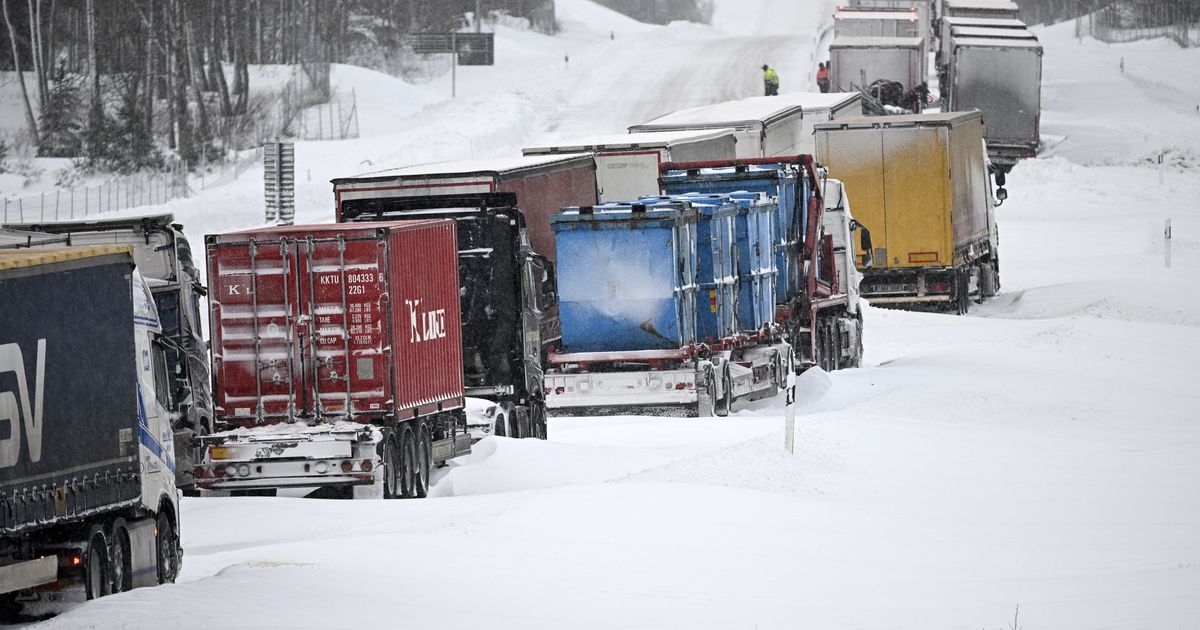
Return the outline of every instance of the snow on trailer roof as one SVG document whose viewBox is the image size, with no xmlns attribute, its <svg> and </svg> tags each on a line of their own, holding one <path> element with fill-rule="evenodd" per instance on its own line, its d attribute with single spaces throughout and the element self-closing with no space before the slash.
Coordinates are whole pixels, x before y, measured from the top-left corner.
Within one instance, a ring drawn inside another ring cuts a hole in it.
<svg viewBox="0 0 1200 630">
<path fill-rule="evenodd" d="M 956 16 L 948 16 L 941 19 L 951 26 L 970 26 L 996 28 L 1017 29 L 1028 29 L 1026 23 L 1019 19 L 1011 18 L 999 18 Z"/>
<path fill-rule="evenodd" d="M 580 153 L 600 150 L 613 150 L 647 148 L 663 148 L 678 143 L 710 140 L 733 134 L 735 130 L 731 128 L 720 128 L 709 130 L 681 130 L 642 132 L 626 134 L 610 134 L 584 137 L 552 144 L 523 148 L 525 155 L 558 152 Z"/>
<path fill-rule="evenodd" d="M 555 167 L 570 167 L 589 162 L 594 158 L 589 154 L 581 153 L 535 156 L 525 156 L 479 160 L 454 161 L 420 164 L 378 171 L 330 180 L 335 185 L 392 180 L 416 177 L 457 177 L 461 176 L 513 174 L 529 170 L 542 170 Z"/>
<path fill-rule="evenodd" d="M 937 126 L 948 126 L 953 127 L 968 122 L 982 118 L 982 114 L 977 109 L 965 112 L 955 112 L 916 114 L 889 116 L 858 116 L 850 117 L 836 121 L 821 123 L 814 126 L 815 131 L 830 130 L 859 129 L 922 127 Z"/>
<path fill-rule="evenodd" d="M 4 270 L 31 267 L 47 264 L 110 255 L 124 255 L 132 259 L 132 247 L 128 246 L 105 245 L 104 246 L 50 248 L 25 249 L 13 250 L 0 250 L 0 270 Z"/>
<path fill-rule="evenodd" d="M 15 222 L 5 223 L 3 227 L 22 229 L 31 227 L 41 231 L 60 233 L 82 231 L 96 231 L 121 229 L 132 226 L 139 226 L 144 223 L 154 227 L 165 227 L 175 223 L 174 213 L 152 212 L 150 213 L 124 215 L 112 218 L 52 220 L 48 221 L 27 221 L 19 223 Z"/>
<path fill-rule="evenodd" d="M 981 48 L 985 47 L 996 48 L 1024 48 L 1042 50 L 1040 42 L 1036 39 L 1006 39 L 991 37 L 956 37 L 953 39 L 955 49 L 966 47 L 972 47 Z"/>
<path fill-rule="evenodd" d="M 834 39 L 830 46 L 832 48 L 886 48 L 890 47 L 901 48 L 907 48 L 920 47 L 923 43 L 923 37 L 889 37 L 867 36 L 841 36 Z"/>
<path fill-rule="evenodd" d="M 719 129 L 725 127 L 743 127 L 760 124 L 809 112 L 836 110 L 860 100 L 861 93 L 836 93 L 794 92 L 776 96 L 753 97 L 681 110 L 664 115 L 645 123 L 629 127 L 630 133 L 641 133 L 646 129 L 665 128 L 701 127 Z"/>
<path fill-rule="evenodd" d="M 892 10 L 880 9 L 872 9 L 868 10 L 856 9 L 852 10 L 840 9 L 834 15 L 835 19 L 885 20 L 900 21 L 916 21 L 917 15 L 915 9 L 896 9 Z"/>
<path fill-rule="evenodd" d="M 952 35 L 956 38 L 984 38 L 1007 39 L 1037 39 L 1036 35 L 1026 29 L 992 28 L 969 26 L 952 26 Z"/>
<path fill-rule="evenodd" d="M 945 4 L 948 9 L 973 9 L 996 10 L 1004 10 L 1019 11 L 1018 5 L 1010 0 L 944 0 Z"/>
</svg>

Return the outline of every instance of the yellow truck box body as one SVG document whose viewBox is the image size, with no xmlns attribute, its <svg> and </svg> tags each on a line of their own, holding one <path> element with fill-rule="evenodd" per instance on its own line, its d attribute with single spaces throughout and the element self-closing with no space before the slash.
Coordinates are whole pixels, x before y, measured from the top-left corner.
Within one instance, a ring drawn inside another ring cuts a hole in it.
<svg viewBox="0 0 1200 630">
<path fill-rule="evenodd" d="M 979 112 L 858 118 L 816 126 L 817 161 L 828 168 L 831 176 L 842 181 L 854 206 L 856 219 L 872 231 L 875 269 L 958 266 L 970 258 L 971 244 L 990 239 L 991 201 L 982 142 L 983 126 Z M 862 268 L 864 256 L 856 244 L 856 258 Z"/>
</svg>

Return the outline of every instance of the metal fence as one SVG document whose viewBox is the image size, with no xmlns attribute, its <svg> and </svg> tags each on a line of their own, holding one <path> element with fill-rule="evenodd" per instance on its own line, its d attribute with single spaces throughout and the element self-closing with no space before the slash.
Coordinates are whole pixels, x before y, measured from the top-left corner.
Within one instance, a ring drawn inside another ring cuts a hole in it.
<svg viewBox="0 0 1200 630">
<path fill-rule="evenodd" d="M 327 103 L 318 104 L 298 112 L 285 136 L 300 140 L 336 140 L 359 137 L 359 131 L 355 92 L 352 91 L 349 96 L 336 98 Z"/>
<path fill-rule="evenodd" d="M 187 166 L 179 161 L 164 172 L 138 174 L 110 179 L 100 184 L 61 188 L 30 196 L 3 199 L 3 222 L 55 221 L 71 219 L 142 206 L 160 204 L 189 195 Z"/>
<path fill-rule="evenodd" d="M 1200 4 L 1192 0 L 1165 0 L 1150 1 L 1127 0 L 1103 8 L 1081 23 L 1090 35 L 1099 40 L 1109 43 L 1124 43 L 1141 40 L 1168 37 L 1184 48 L 1200 46 Z"/>
</svg>

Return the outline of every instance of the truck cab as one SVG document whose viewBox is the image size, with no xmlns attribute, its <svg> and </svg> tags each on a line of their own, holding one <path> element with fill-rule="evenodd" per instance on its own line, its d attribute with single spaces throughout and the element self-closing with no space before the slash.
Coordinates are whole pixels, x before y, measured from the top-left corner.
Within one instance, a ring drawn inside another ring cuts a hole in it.
<svg viewBox="0 0 1200 630">
<path fill-rule="evenodd" d="M 343 200 L 339 215 L 346 221 L 398 221 L 441 218 L 455 218 L 458 235 L 465 387 L 467 396 L 491 401 L 494 405 L 479 419 L 474 420 L 476 430 L 511 437 L 546 437 L 544 366 L 548 350 L 558 344 L 562 336 L 558 316 L 554 264 L 533 250 L 515 193 L 478 194 Z"/>
<path fill-rule="evenodd" d="M 153 296 L 165 343 L 172 398 L 177 402 L 171 410 L 178 487 L 188 490 L 193 487 L 192 468 L 199 455 L 197 438 L 212 432 L 213 409 L 207 347 L 202 334 L 200 301 L 207 293 L 195 268 L 191 245 L 171 213 L 137 217 L 69 222 L 10 224 L 4 227 L 22 232 L 55 235 L 55 242 L 43 241 L 45 245 L 81 247 L 96 245 L 127 245 L 132 247 L 136 264 Z M 30 245 L 36 247 L 42 244 L 30 239 Z"/>
</svg>

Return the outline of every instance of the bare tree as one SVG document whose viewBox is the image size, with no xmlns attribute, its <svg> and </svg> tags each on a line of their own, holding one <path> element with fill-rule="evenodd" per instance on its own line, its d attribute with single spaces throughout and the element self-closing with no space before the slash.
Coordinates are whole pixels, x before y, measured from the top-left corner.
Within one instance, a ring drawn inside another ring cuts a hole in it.
<svg viewBox="0 0 1200 630">
<path fill-rule="evenodd" d="M 8 10 L 8 0 L 2 0 L 2 7 L 11 45 L 14 65 L 23 99 L 27 125 L 34 146 L 38 144 L 39 138 L 36 120 L 30 101 L 21 67 L 16 32 Z"/>
</svg>

